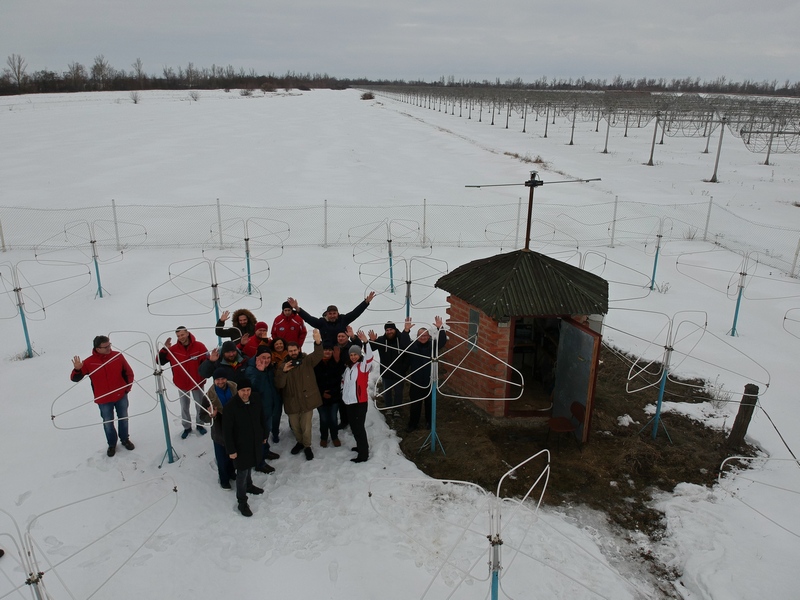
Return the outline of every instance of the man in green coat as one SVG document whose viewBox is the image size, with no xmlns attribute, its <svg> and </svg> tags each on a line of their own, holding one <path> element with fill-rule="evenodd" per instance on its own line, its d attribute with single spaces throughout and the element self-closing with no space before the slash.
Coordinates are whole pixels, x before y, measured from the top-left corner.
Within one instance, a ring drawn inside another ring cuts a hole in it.
<svg viewBox="0 0 800 600">
<path fill-rule="evenodd" d="M 319 330 L 315 329 L 313 333 L 314 351 L 309 355 L 302 354 L 298 345 L 294 342 L 287 342 L 288 356 L 277 368 L 275 380 L 275 387 L 282 391 L 285 411 L 289 419 L 290 426 L 297 442 L 290 452 L 295 455 L 303 451 L 307 460 L 312 460 L 314 456 L 311 448 L 312 440 L 312 419 L 314 410 L 323 404 L 316 381 L 314 368 L 323 357 L 322 340 Z"/>
</svg>

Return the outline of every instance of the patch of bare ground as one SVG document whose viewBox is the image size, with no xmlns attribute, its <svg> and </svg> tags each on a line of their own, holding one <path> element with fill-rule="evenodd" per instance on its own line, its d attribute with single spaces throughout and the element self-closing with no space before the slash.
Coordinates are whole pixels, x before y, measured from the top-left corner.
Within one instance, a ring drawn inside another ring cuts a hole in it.
<svg viewBox="0 0 800 600">
<path fill-rule="evenodd" d="M 631 532 L 642 532 L 655 541 L 664 534 L 664 515 L 649 505 L 655 489 L 671 492 L 680 481 L 706 486 L 714 485 L 720 463 L 730 455 L 755 455 L 753 447 L 732 449 L 726 446 L 726 434 L 683 416 L 670 412 L 662 415 L 670 440 L 661 428 L 654 441 L 644 407 L 657 402 L 658 386 L 631 395 L 626 389 L 630 358 L 604 347 L 599 371 L 589 442 L 580 447 L 574 438 L 549 436 L 546 418 L 498 418 L 489 416 L 468 401 L 443 398 L 438 402 L 436 430 L 445 452 L 432 453 L 428 447 L 423 448 L 430 431 L 405 432 L 408 412 L 388 420 L 401 437 L 401 449 L 423 472 L 435 478 L 471 481 L 494 492 L 502 475 L 515 465 L 545 448 L 551 449 L 551 475 L 544 498 L 545 504 L 556 506 L 581 504 L 604 512 L 611 523 Z M 530 463 L 503 484 L 502 495 L 519 497 L 525 494 L 545 465 L 543 461 Z M 689 386 L 669 383 L 665 391 L 665 399 L 674 402 L 702 402 L 711 400 L 702 390 L 703 382 L 695 381 Z M 641 556 L 659 577 L 674 578 L 675 574 L 667 573 L 645 553 Z M 626 427 L 617 419 L 628 414 L 634 422 Z"/>
</svg>

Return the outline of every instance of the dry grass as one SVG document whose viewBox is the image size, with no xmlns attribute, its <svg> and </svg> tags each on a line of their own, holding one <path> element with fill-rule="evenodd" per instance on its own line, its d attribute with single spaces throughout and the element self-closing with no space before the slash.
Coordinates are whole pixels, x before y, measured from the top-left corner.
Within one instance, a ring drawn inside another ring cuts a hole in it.
<svg viewBox="0 0 800 600">
<path fill-rule="evenodd" d="M 504 151 L 504 155 L 509 156 L 527 164 L 535 164 L 540 165 L 544 168 L 549 168 L 549 164 L 539 155 L 535 157 L 531 157 L 529 154 L 521 155 L 519 153 L 505 152 Z"/>
</svg>

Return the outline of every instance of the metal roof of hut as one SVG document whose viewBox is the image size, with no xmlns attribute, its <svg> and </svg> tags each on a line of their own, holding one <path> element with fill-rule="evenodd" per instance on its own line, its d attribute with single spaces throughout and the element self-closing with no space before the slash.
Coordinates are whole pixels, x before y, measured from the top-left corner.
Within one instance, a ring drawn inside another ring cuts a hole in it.
<svg viewBox="0 0 800 600">
<path fill-rule="evenodd" d="M 579 268 L 536 252 L 523 249 L 470 262 L 439 278 L 435 286 L 456 296 L 478 308 L 496 321 L 503 321 L 516 316 L 541 316 L 606 314 L 608 310 L 608 282 L 602 278 Z"/>
</svg>

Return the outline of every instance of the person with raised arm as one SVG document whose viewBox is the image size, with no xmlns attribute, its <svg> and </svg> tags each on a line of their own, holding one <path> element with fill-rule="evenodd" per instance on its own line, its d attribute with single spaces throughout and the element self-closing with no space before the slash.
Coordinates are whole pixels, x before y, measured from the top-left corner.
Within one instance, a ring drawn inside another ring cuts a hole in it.
<svg viewBox="0 0 800 600">
<path fill-rule="evenodd" d="M 407 357 L 403 352 L 411 343 L 409 333 L 411 322 L 407 319 L 402 332 L 398 332 L 396 325 L 391 321 L 384 324 L 384 335 L 379 336 L 372 330 L 368 331 L 370 342 L 379 353 L 380 365 L 380 370 L 383 387 L 384 408 L 395 416 L 399 416 L 399 409 L 395 408 L 400 406 L 403 402 L 404 381 L 403 377 L 406 371 L 407 363 Z"/>
<path fill-rule="evenodd" d="M 434 353 L 444 348 L 447 342 L 447 337 L 441 317 L 436 316 L 434 321 L 438 343 L 434 348 L 432 336 L 426 327 L 421 327 L 417 332 L 417 339 L 407 347 L 406 352 L 408 361 L 409 398 L 411 402 L 410 409 L 410 416 L 407 431 L 412 432 L 420 426 L 420 420 L 423 401 L 425 406 L 426 428 L 430 429 L 432 413 L 431 398 L 432 374 L 432 361 L 435 357 Z M 409 317 L 406 321 L 407 330 L 414 326 Z"/>
<path fill-rule="evenodd" d="M 249 337 L 255 335 L 255 327 L 257 320 L 254 314 L 247 309 L 237 309 L 233 314 L 231 327 L 225 327 L 225 323 L 231 315 L 230 311 L 224 311 L 217 322 L 215 328 L 215 335 L 220 338 L 227 338 L 236 343 L 247 344 Z"/>
<path fill-rule="evenodd" d="M 100 335 L 94 338 L 92 354 L 82 361 L 77 355 L 72 358 L 73 369 L 70 376 L 71 381 L 80 382 L 86 374 L 90 377 L 94 400 L 100 410 L 107 442 L 107 456 L 112 458 L 115 454 L 118 439 L 129 452 L 135 448 L 129 437 L 128 409 L 129 405 L 128 395 L 134 382 L 134 373 L 122 353 L 111 350 L 110 338 Z M 119 433 L 115 427 L 113 418 L 116 412 Z"/>
<path fill-rule="evenodd" d="M 351 430 L 356 442 L 356 447 L 352 449 L 357 452 L 357 456 L 350 460 L 355 463 L 361 463 L 367 461 L 369 457 L 369 445 L 365 427 L 369 396 L 368 392 L 369 376 L 373 359 L 373 353 L 366 334 L 359 330 L 358 337 L 364 346 L 352 345 L 349 351 L 347 366 L 342 377 L 341 388 Z"/>
<path fill-rule="evenodd" d="M 282 392 L 285 411 L 289 419 L 290 427 L 296 438 L 296 444 L 291 450 L 291 454 L 295 455 L 303 451 L 307 460 L 314 459 L 312 448 L 312 421 L 314 409 L 322 405 L 322 401 L 317 384 L 314 369 L 323 357 L 321 333 L 316 328 L 313 332 L 314 350 L 310 355 L 303 354 L 295 341 L 287 343 L 288 356 L 276 369 L 275 387 Z"/>
<path fill-rule="evenodd" d="M 336 337 L 339 332 L 345 332 L 348 325 L 357 319 L 367 308 L 376 295 L 374 291 L 368 294 L 366 298 L 351 311 L 345 314 L 340 314 L 336 305 L 329 305 L 321 318 L 314 317 L 300 307 L 296 299 L 289 297 L 287 301 L 292 309 L 296 310 L 303 320 L 319 330 L 322 337 L 322 341 L 334 345 L 336 344 Z"/>
<path fill-rule="evenodd" d="M 208 358 L 208 352 L 206 346 L 195 338 L 184 326 L 179 326 L 175 332 L 178 343 L 172 345 L 172 338 L 168 337 L 158 355 L 160 365 L 170 364 L 174 384 L 178 389 L 180 394 L 181 416 L 183 428 L 182 439 L 186 439 L 192 430 L 191 411 L 191 403 L 194 399 L 196 416 L 196 427 L 199 434 L 203 435 L 208 432 L 202 424 L 204 410 L 203 407 L 205 378 L 199 374 L 199 365 Z"/>
</svg>

